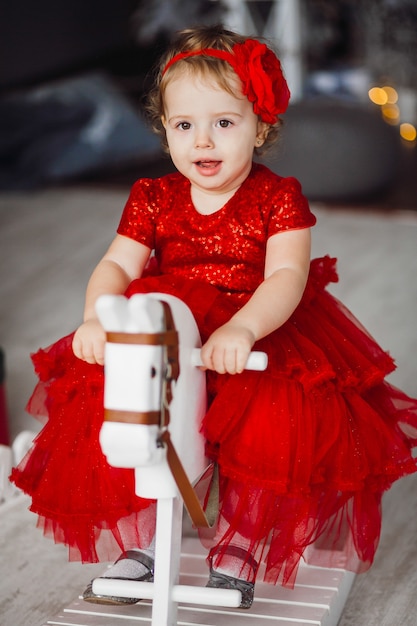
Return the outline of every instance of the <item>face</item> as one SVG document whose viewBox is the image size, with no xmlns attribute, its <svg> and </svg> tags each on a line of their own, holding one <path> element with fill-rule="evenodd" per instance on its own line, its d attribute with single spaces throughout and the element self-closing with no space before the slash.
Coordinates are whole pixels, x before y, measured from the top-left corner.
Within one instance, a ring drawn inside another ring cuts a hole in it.
<svg viewBox="0 0 417 626">
<path fill-rule="evenodd" d="M 236 77 L 236 97 L 221 88 L 214 81 L 182 73 L 168 84 L 165 93 L 165 114 L 162 120 L 166 131 L 167 140 L 172 160 L 177 169 L 190 180 L 192 188 L 204 193 L 229 195 L 241 185 L 251 170 L 254 147 L 262 145 L 267 125 L 258 121 L 258 117 L 254 114 L 252 105 L 245 96 L 240 95 L 240 83 Z"/>
</svg>

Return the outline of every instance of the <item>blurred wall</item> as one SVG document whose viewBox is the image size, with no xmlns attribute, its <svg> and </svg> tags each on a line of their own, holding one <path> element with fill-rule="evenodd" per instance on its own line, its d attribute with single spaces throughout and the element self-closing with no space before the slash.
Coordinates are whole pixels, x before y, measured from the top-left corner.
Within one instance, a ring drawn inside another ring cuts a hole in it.
<svg viewBox="0 0 417 626">
<path fill-rule="evenodd" d="M 0 6 L 0 89 L 22 86 L 35 83 L 62 75 L 91 64 L 128 45 L 131 35 L 129 28 L 129 20 L 133 10 L 138 6 L 138 0 L 4 0 Z"/>
</svg>

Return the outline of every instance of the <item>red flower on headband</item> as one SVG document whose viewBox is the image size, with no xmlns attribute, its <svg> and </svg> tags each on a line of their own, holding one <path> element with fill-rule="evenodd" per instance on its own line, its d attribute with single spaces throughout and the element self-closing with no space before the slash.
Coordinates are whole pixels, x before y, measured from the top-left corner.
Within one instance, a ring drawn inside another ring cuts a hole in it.
<svg viewBox="0 0 417 626">
<path fill-rule="evenodd" d="M 280 61 L 271 49 L 256 40 L 248 39 L 242 44 L 235 44 L 233 48 L 234 61 L 233 66 L 242 82 L 244 95 L 253 103 L 254 112 L 266 123 L 274 124 L 277 120 L 278 115 L 286 112 L 290 96 L 290 92 L 281 67 Z"/>
<path fill-rule="evenodd" d="M 282 71 L 280 62 L 272 50 L 257 40 L 248 39 L 243 43 L 234 45 L 232 51 L 209 48 L 185 51 L 179 53 L 169 60 L 162 72 L 163 76 L 171 66 L 181 60 L 196 56 L 210 56 L 222 59 L 231 65 L 241 81 L 243 94 L 253 103 L 254 112 L 265 122 L 271 124 L 276 123 L 278 116 L 286 111 L 290 96 L 290 92 Z"/>
</svg>

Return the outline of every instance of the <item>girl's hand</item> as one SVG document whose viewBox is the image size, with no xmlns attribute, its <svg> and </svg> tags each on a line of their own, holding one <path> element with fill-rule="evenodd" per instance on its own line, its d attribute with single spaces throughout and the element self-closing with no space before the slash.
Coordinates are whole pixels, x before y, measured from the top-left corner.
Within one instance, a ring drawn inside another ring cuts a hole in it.
<svg viewBox="0 0 417 626">
<path fill-rule="evenodd" d="M 104 256 L 98 264 L 92 274 L 88 283 L 83 317 L 86 321 L 79 327 L 74 336 L 72 347 L 75 356 L 91 364 L 104 364 L 105 332 L 96 316 L 95 305 L 99 296 L 105 294 L 122 295 L 132 280 L 140 277 L 150 254 L 150 248 L 125 236 L 117 235 Z"/>
<path fill-rule="evenodd" d="M 205 369 L 215 370 L 219 374 L 227 373 L 232 374 L 241 373 L 244 369 L 248 358 L 255 340 L 253 333 L 247 328 L 231 322 L 229 322 L 216 330 L 210 337 L 201 350 L 201 356 Z"/>
<path fill-rule="evenodd" d="M 90 364 L 95 364 L 104 365 L 104 349 L 106 338 L 105 332 L 99 321 L 94 318 L 92 318 L 83 323 L 76 331 L 73 340 L 72 346 L 75 356 L 82 360 L 83 360 Z"/>
</svg>

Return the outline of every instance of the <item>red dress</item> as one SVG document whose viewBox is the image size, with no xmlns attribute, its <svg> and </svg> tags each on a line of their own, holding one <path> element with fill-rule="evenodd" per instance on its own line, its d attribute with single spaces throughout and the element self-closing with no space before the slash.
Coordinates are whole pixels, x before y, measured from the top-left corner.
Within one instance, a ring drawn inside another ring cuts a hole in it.
<svg viewBox="0 0 417 626">
<path fill-rule="evenodd" d="M 262 552 L 266 567 L 266 580 L 292 586 L 301 556 L 322 565 L 337 563 L 357 571 L 368 569 L 373 560 L 380 534 L 381 496 L 397 479 L 417 471 L 410 449 L 417 443 L 417 402 L 383 380 L 395 368 L 392 358 L 380 348 L 347 309 L 324 289 L 328 283 L 337 281 L 334 258 L 313 259 L 304 297 L 288 322 L 253 347 L 269 354 L 268 371 L 226 375 L 208 374 L 209 408 L 202 425 L 209 457 L 219 463 L 221 483 L 221 519 L 227 522 L 222 546 L 242 537 L 254 554 Z M 171 293 L 183 299 L 195 315 L 203 341 L 245 303 L 262 280 L 267 237 L 282 231 L 314 226 L 315 220 L 295 178 L 281 178 L 261 165 L 254 165 L 250 176 L 222 209 L 211 215 L 200 215 L 192 205 L 189 180 L 176 173 L 155 180 L 141 179 L 133 187 L 117 231 L 154 249 L 158 269 L 131 283 L 125 295 L 153 291 Z M 70 558 L 91 561 L 114 559 L 122 549 L 147 545 L 153 533 L 153 503 L 134 495 L 133 470 L 110 468 L 97 442 L 102 420 L 103 368 L 86 364 L 72 356 L 71 335 L 32 356 L 40 381 L 27 407 L 32 414 L 49 417 L 33 448 L 12 475 L 14 482 L 32 497 L 32 510 L 37 513 L 44 532 L 69 546 Z"/>
</svg>

